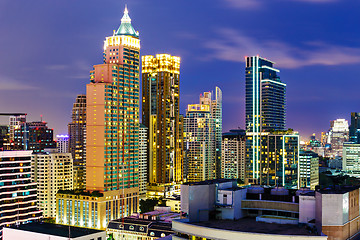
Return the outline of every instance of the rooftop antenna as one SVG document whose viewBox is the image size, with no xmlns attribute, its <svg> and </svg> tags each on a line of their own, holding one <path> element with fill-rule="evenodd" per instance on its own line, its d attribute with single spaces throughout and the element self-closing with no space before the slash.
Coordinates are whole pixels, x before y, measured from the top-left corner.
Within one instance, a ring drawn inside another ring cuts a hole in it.
<svg viewBox="0 0 360 240">
<path fill-rule="evenodd" d="M 42 121 L 43 115 L 41 113 L 40 117 L 41 123 Z"/>
</svg>

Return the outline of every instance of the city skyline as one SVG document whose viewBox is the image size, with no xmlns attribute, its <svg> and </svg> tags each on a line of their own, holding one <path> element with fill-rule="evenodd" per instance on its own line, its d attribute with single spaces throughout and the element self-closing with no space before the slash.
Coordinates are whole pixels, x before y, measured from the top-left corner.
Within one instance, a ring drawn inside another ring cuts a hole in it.
<svg viewBox="0 0 360 240">
<path fill-rule="evenodd" d="M 351 87 L 356 81 L 357 69 L 353 68 L 360 62 L 359 33 L 352 30 L 355 17 L 351 13 L 360 4 L 347 1 L 347 5 L 335 0 L 331 1 L 287 1 L 277 0 L 270 4 L 265 1 L 240 1 L 232 0 L 208 2 L 200 0 L 195 3 L 172 3 L 157 1 L 151 3 L 141 0 L 128 2 L 123 1 L 111 2 L 112 8 L 108 9 L 106 5 L 99 5 L 94 1 L 63 2 L 49 3 L 45 1 L 37 1 L 33 3 L 4 1 L 0 3 L 0 19 L 5 18 L 0 25 L 0 30 L 5 33 L 0 42 L 1 47 L 0 86 L 1 92 L 0 101 L 8 103 L 1 111 L 13 112 L 26 111 L 30 121 L 40 119 L 40 113 L 57 134 L 66 133 L 67 125 L 71 118 L 71 106 L 76 95 L 85 93 L 84 84 L 88 82 L 91 65 L 102 62 L 97 53 L 101 50 L 103 36 L 118 28 L 124 6 L 127 2 L 131 17 L 136 19 L 135 28 L 141 33 L 142 45 L 141 55 L 163 53 L 167 53 L 181 57 L 180 113 L 185 114 L 186 105 L 197 100 L 198 92 L 218 86 L 223 90 L 223 133 L 239 126 L 244 129 L 245 99 L 244 56 L 258 55 L 273 60 L 281 71 L 280 76 L 287 84 L 287 126 L 299 131 L 302 138 L 307 138 L 315 131 L 319 139 L 319 132 L 328 130 L 330 121 L 339 118 L 350 119 L 350 113 L 358 111 L 354 103 L 357 99 L 355 89 Z M 350 36 L 347 41 L 342 39 L 344 35 Z M 277 14 L 277 18 L 271 18 L 271 14 Z M 250 18 L 257 13 L 257 19 Z M 50 106 L 58 106 L 54 111 Z M 16 96 L 11 102 L 7 99 Z M 12 15 L 15 10 L 18 14 Z"/>
</svg>

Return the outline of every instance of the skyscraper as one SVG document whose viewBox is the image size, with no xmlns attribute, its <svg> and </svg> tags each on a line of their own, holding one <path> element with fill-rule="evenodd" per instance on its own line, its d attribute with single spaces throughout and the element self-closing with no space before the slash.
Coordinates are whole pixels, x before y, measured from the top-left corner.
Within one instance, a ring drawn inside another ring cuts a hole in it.
<svg viewBox="0 0 360 240">
<path fill-rule="evenodd" d="M 298 136 L 295 137 L 291 134 L 284 132 L 286 125 L 286 84 L 281 81 L 278 75 L 280 71 L 274 67 L 274 62 L 267 60 L 256 55 L 251 57 L 246 57 L 245 80 L 246 105 L 245 108 L 246 114 L 245 118 L 247 134 L 246 151 L 246 178 L 257 183 L 293 186 L 297 184 L 293 182 L 287 174 L 295 169 L 285 170 L 286 160 L 274 159 L 270 160 L 273 156 L 270 154 L 278 154 L 288 148 L 288 152 L 295 148 L 298 151 Z M 282 140 L 294 138 L 293 145 L 280 144 Z M 290 162 L 297 165 L 298 157 L 294 157 Z M 264 151 L 264 147 L 270 155 L 269 159 Z M 267 132 L 277 131 L 274 135 Z M 283 161 L 283 166 L 277 165 Z M 297 151 L 294 155 L 299 156 Z M 270 149 L 268 144 L 272 144 Z M 279 179 L 270 179 L 276 177 Z"/>
<path fill-rule="evenodd" d="M 328 156 L 332 158 L 338 156 L 342 157 L 343 149 L 343 144 L 347 141 L 349 140 L 349 128 L 348 121 L 344 119 L 337 119 L 330 122 L 331 127 L 327 134 L 328 138 L 327 143 L 331 144 L 331 149 L 329 153 L 327 153 Z"/>
<path fill-rule="evenodd" d="M 148 129 L 145 125 L 141 124 L 140 123 L 139 134 L 139 192 L 140 198 L 146 198 L 147 186 L 147 168 L 148 170 L 147 157 L 148 153 L 147 151 L 148 141 L 147 132 L 148 134 Z"/>
<path fill-rule="evenodd" d="M 216 150 L 215 157 L 216 178 L 221 178 L 221 149 L 222 149 L 221 145 L 222 141 L 222 92 L 220 88 L 216 86 L 214 95 L 212 92 L 204 92 L 204 94 L 200 96 L 200 104 L 208 104 L 210 107 L 211 115 L 215 122 L 215 152 Z"/>
<path fill-rule="evenodd" d="M 215 179 L 216 177 L 216 166 L 215 121 L 212 116 L 210 106 L 206 104 L 189 104 L 184 121 L 184 139 L 186 159 L 184 166 L 186 177 L 187 182 L 194 182 Z"/>
<path fill-rule="evenodd" d="M 349 140 L 354 143 L 360 143 L 360 113 L 358 112 L 352 112 L 351 115 L 351 124 L 349 130 Z"/>
<path fill-rule="evenodd" d="M 60 153 L 68 153 L 69 151 L 69 136 L 67 135 L 56 135 L 57 140 L 56 144 L 57 148 L 57 151 Z"/>
<path fill-rule="evenodd" d="M 143 56 L 142 59 L 142 118 L 142 122 L 149 130 L 149 145 L 148 149 L 149 157 L 149 182 L 164 184 L 178 183 L 182 181 L 183 165 L 183 147 L 182 124 L 182 119 L 179 113 L 179 104 L 180 96 L 179 92 L 180 76 L 180 58 L 166 54 L 158 54 L 155 56 Z"/>
<path fill-rule="evenodd" d="M 246 57 L 246 104 L 246 130 L 252 132 L 260 132 L 270 130 L 285 130 L 286 124 L 286 101 L 285 97 L 286 91 L 286 84 L 282 82 L 277 74 L 280 70 L 273 68 L 274 62 L 268 60 L 257 56 Z"/>
<path fill-rule="evenodd" d="M 89 193 L 84 192 L 79 194 L 62 192 L 57 193 L 57 213 L 56 222 L 61 223 L 101 229 L 105 229 L 110 220 L 130 215 L 138 210 L 139 198 L 139 168 L 139 64 L 140 44 L 139 33 L 134 30 L 126 7 L 119 28 L 111 36 L 106 38 L 103 52 L 104 64 L 94 65 L 94 69 L 90 73 L 90 82 L 87 86 L 86 103 L 86 189 L 92 192 L 89 199 Z"/>
<path fill-rule="evenodd" d="M 86 162 L 86 95 L 78 95 L 74 104 L 73 103 L 72 116 L 72 121 L 68 124 L 69 140 L 69 151 L 72 155 L 74 167 L 74 189 L 84 189 L 86 185 L 86 168 L 85 170 Z"/>
</svg>

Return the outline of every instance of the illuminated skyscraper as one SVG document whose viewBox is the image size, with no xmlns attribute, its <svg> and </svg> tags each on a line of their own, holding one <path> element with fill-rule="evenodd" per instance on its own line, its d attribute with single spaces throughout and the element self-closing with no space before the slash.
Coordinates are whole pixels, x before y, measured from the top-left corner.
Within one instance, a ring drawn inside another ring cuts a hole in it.
<svg viewBox="0 0 360 240">
<path fill-rule="evenodd" d="M 271 162 L 262 158 L 266 157 L 264 150 L 265 145 L 271 143 L 276 142 L 272 150 L 268 149 L 271 153 L 278 154 L 279 149 L 285 149 L 285 145 L 280 147 L 280 140 L 285 138 L 286 133 L 280 132 L 272 137 L 265 137 L 264 134 L 267 136 L 269 131 L 284 131 L 286 126 L 286 84 L 282 82 L 277 74 L 280 70 L 273 68 L 274 62 L 267 60 L 256 55 L 251 57 L 246 57 L 245 79 L 246 107 L 245 105 L 246 117 L 245 117 L 247 136 L 246 153 L 246 178 L 261 184 L 285 184 L 293 186 L 292 180 L 287 179 L 284 174 L 281 176 L 279 165 L 273 166 L 272 165 L 266 166 Z M 268 178 L 273 177 L 281 178 L 284 180 L 272 179 Z M 299 159 L 295 158 L 293 164 Z M 271 163 L 275 164 L 274 159 Z"/>
<path fill-rule="evenodd" d="M 286 100 L 285 96 L 286 92 L 286 84 L 282 82 L 277 74 L 279 70 L 273 67 L 274 63 L 258 56 L 255 56 L 246 58 L 246 105 L 246 130 L 252 132 L 260 132 L 270 130 L 285 130 L 286 120 Z"/>
<path fill-rule="evenodd" d="M 86 162 L 86 95 L 78 95 L 74 104 L 73 103 L 72 116 L 72 121 L 68 124 L 69 140 L 69 151 L 72 155 L 74 167 L 74 189 L 84 189 L 86 185 L 86 168 L 85 170 Z"/>
<path fill-rule="evenodd" d="M 187 182 L 195 182 L 216 179 L 216 154 L 215 131 L 215 119 L 212 117 L 210 104 L 190 104 L 188 106 L 186 115 L 184 119 L 184 133 L 185 153 L 186 157 L 185 158 L 184 171 Z"/>
<path fill-rule="evenodd" d="M 103 52 L 104 64 L 94 65 L 94 69 L 90 73 L 90 82 L 87 86 L 86 103 L 86 189 L 91 192 L 92 199 L 87 192 L 79 194 L 63 192 L 57 194 L 57 214 L 56 221 L 60 223 L 101 229 L 105 229 L 110 220 L 130 215 L 138 210 L 139 198 L 139 178 L 138 174 L 139 162 L 139 64 L 140 45 L 139 33 L 134 30 L 126 8 L 120 26 L 111 36 L 106 38 Z M 68 216 L 69 211 L 73 214 Z"/>
<path fill-rule="evenodd" d="M 149 152 L 149 182 L 165 184 L 170 183 L 178 183 L 182 181 L 183 163 L 183 147 L 182 124 L 182 119 L 179 113 L 179 104 L 180 62 L 180 58 L 166 54 L 157 54 L 156 57 L 152 56 L 143 56 L 142 59 L 142 111 L 143 123 L 149 130 Z"/>
<path fill-rule="evenodd" d="M 351 115 L 351 124 L 349 130 L 349 140 L 354 143 L 360 143 L 360 113 L 358 112 L 352 112 Z"/>
</svg>

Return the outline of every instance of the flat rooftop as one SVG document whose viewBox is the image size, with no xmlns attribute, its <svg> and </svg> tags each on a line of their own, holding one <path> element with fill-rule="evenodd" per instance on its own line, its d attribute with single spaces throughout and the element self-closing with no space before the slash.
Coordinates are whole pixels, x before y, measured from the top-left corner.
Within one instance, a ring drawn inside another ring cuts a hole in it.
<svg viewBox="0 0 360 240">
<path fill-rule="evenodd" d="M 196 185 L 209 185 L 218 183 L 233 182 L 237 180 L 235 179 L 216 179 L 212 180 L 208 180 L 197 182 L 187 182 L 182 185 L 187 185 L 191 186 Z"/>
<path fill-rule="evenodd" d="M 55 236 L 64 237 L 69 237 L 69 226 L 56 224 L 44 223 L 40 223 L 36 222 L 34 223 L 22 224 L 18 226 L 12 226 L 9 228 L 32 232 L 51 235 Z M 98 233 L 104 231 L 92 229 L 87 228 L 73 227 L 71 225 L 70 230 L 70 238 L 76 238 L 86 236 L 92 234 Z"/>
<path fill-rule="evenodd" d="M 268 234 L 291 235 L 317 236 L 317 234 L 310 232 L 303 227 L 298 227 L 298 225 L 282 224 L 271 223 L 257 222 L 255 218 L 244 218 L 237 220 L 212 220 L 203 222 L 199 222 L 195 223 L 195 222 L 189 223 L 191 224 L 211 228 L 229 230 L 243 232 L 259 233 Z"/>
</svg>

